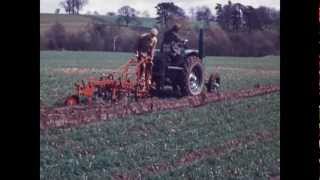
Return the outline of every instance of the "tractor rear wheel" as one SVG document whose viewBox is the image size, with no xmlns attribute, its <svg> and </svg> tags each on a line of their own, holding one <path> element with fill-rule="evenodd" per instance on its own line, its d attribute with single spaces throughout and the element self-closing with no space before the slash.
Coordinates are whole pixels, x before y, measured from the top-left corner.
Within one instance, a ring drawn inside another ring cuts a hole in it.
<svg viewBox="0 0 320 180">
<path fill-rule="evenodd" d="M 200 58 L 196 56 L 189 56 L 186 61 L 186 62 L 182 76 L 182 82 L 181 87 L 183 95 L 190 96 L 194 96 L 198 95 L 203 91 L 204 83 L 204 70 L 203 65 Z"/>
</svg>

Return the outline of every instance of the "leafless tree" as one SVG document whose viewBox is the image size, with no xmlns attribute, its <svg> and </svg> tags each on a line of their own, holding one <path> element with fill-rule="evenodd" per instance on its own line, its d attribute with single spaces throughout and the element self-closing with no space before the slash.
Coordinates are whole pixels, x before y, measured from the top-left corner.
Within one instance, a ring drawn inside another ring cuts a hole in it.
<svg viewBox="0 0 320 180">
<path fill-rule="evenodd" d="M 106 15 L 109 16 L 115 16 L 117 14 L 114 12 L 107 12 Z"/>
<path fill-rule="evenodd" d="M 74 14 L 79 14 L 79 11 L 83 9 L 82 8 L 88 3 L 88 0 L 65 0 L 61 2 L 60 1 L 60 6 L 62 6 L 68 14 L 71 14 L 76 15 Z"/>
<path fill-rule="evenodd" d="M 211 24 L 209 23 L 214 20 L 214 18 L 209 7 L 205 6 L 201 6 L 203 7 L 197 7 L 196 10 L 196 19 L 199 21 L 203 21 L 207 27 Z"/>
<path fill-rule="evenodd" d="M 124 22 L 127 27 L 131 22 L 136 21 L 136 22 L 138 21 L 137 17 L 138 11 L 137 11 L 133 8 L 132 8 L 129 6 L 125 6 L 121 7 L 118 11 L 119 18 L 117 20 L 118 24 L 122 24 Z"/>
<path fill-rule="evenodd" d="M 55 10 L 55 14 L 59 14 L 60 12 L 60 8 L 58 8 Z"/>
<path fill-rule="evenodd" d="M 183 19 L 186 17 L 185 12 L 182 8 L 176 5 L 172 2 L 160 2 L 162 3 L 158 3 L 156 7 L 155 7 L 157 11 L 157 15 L 156 19 L 158 24 L 165 28 L 168 28 L 169 24 L 169 21 L 173 21 L 176 19 L 182 20 Z"/>
</svg>

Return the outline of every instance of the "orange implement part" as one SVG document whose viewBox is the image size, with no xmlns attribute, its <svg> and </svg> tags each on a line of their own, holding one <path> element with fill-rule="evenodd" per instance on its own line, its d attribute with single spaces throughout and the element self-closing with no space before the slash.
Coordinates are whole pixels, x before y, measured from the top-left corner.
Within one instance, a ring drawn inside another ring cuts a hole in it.
<svg viewBox="0 0 320 180">
<path fill-rule="evenodd" d="M 68 106 L 76 105 L 79 104 L 79 97 L 77 95 L 73 95 L 69 97 L 65 100 L 64 104 Z"/>
<path fill-rule="evenodd" d="M 123 65 L 112 73 L 105 76 L 105 75 L 99 78 L 94 78 L 88 79 L 86 84 L 83 80 L 81 84 L 75 84 L 76 93 L 78 97 L 83 96 L 87 98 L 90 104 L 96 91 L 100 90 L 104 92 L 108 92 L 111 93 L 111 98 L 114 102 L 116 100 L 120 92 L 124 92 L 128 94 L 134 94 L 138 97 L 145 97 L 150 95 L 150 91 L 151 87 L 150 83 L 151 81 L 151 73 L 152 61 L 150 57 L 140 57 L 140 59 L 136 58 L 130 58 L 127 63 Z M 76 100 L 70 100 L 70 102 L 65 104 L 70 105 L 75 104 Z M 129 72 L 131 66 L 134 68 L 134 72 Z M 132 76 L 136 76 L 132 78 Z"/>
<path fill-rule="evenodd" d="M 84 82 L 82 86 L 80 85 L 76 85 L 76 88 L 79 95 L 80 96 L 92 97 L 94 93 L 95 89 L 95 86 L 91 83 L 90 82 L 86 85 Z"/>
</svg>

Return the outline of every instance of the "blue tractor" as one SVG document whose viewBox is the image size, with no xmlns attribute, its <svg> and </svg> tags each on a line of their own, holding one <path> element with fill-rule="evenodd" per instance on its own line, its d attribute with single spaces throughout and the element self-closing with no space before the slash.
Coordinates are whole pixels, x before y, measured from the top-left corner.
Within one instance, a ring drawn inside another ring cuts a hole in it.
<svg viewBox="0 0 320 180">
<path fill-rule="evenodd" d="M 211 92 L 215 89 L 220 88 L 220 77 L 216 74 L 211 74 L 209 77 L 208 82 L 205 82 L 205 70 L 204 66 L 203 35 L 203 30 L 200 28 L 198 45 L 198 49 L 188 49 L 187 44 L 188 41 L 186 40 L 179 45 L 182 49 L 182 61 L 178 62 L 174 61 L 171 57 L 157 50 L 154 60 L 154 64 L 152 72 L 152 79 L 156 86 L 156 90 L 160 90 L 159 89 L 162 82 L 165 86 L 171 86 L 174 92 L 179 92 L 183 96 L 195 96 L 201 94 L 204 90 L 206 85 L 208 91 Z M 166 69 L 161 71 L 161 68 Z"/>
</svg>

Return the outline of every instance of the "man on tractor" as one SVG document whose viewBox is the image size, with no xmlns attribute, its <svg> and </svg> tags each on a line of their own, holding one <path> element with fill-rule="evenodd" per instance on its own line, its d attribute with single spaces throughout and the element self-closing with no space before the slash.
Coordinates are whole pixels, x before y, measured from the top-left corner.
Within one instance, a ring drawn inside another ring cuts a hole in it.
<svg viewBox="0 0 320 180">
<path fill-rule="evenodd" d="M 181 44 L 186 42 L 186 40 L 182 38 L 178 35 L 179 30 L 181 29 L 181 25 L 179 24 L 175 24 L 173 27 L 164 33 L 164 37 L 161 46 L 161 52 L 167 54 L 171 58 L 174 63 L 179 64 L 181 59 L 182 59 L 181 55 L 182 53 Z"/>
<path fill-rule="evenodd" d="M 138 74 L 138 79 L 142 78 L 144 73 L 144 82 L 145 80 L 144 89 L 145 89 L 151 85 L 151 77 L 153 61 L 155 50 L 156 45 L 158 40 L 157 39 L 158 31 L 156 28 L 152 28 L 150 32 L 149 33 L 145 33 L 140 36 L 137 42 L 135 50 L 138 61 L 139 62 L 143 60 L 146 60 L 146 62 L 141 64 L 139 73 Z"/>
<path fill-rule="evenodd" d="M 164 86 L 165 76 L 165 72 L 167 68 L 167 62 L 165 62 L 169 59 L 171 60 L 172 64 L 178 65 L 182 63 L 183 61 L 181 44 L 185 43 L 188 40 L 181 38 L 178 34 L 179 30 L 181 29 L 181 25 L 176 23 L 173 27 L 164 33 L 163 41 L 162 41 L 160 50 L 162 54 L 166 57 L 161 62 L 161 67 L 159 67 L 160 73 L 161 78 L 160 79 L 159 90 L 162 90 Z"/>
</svg>

